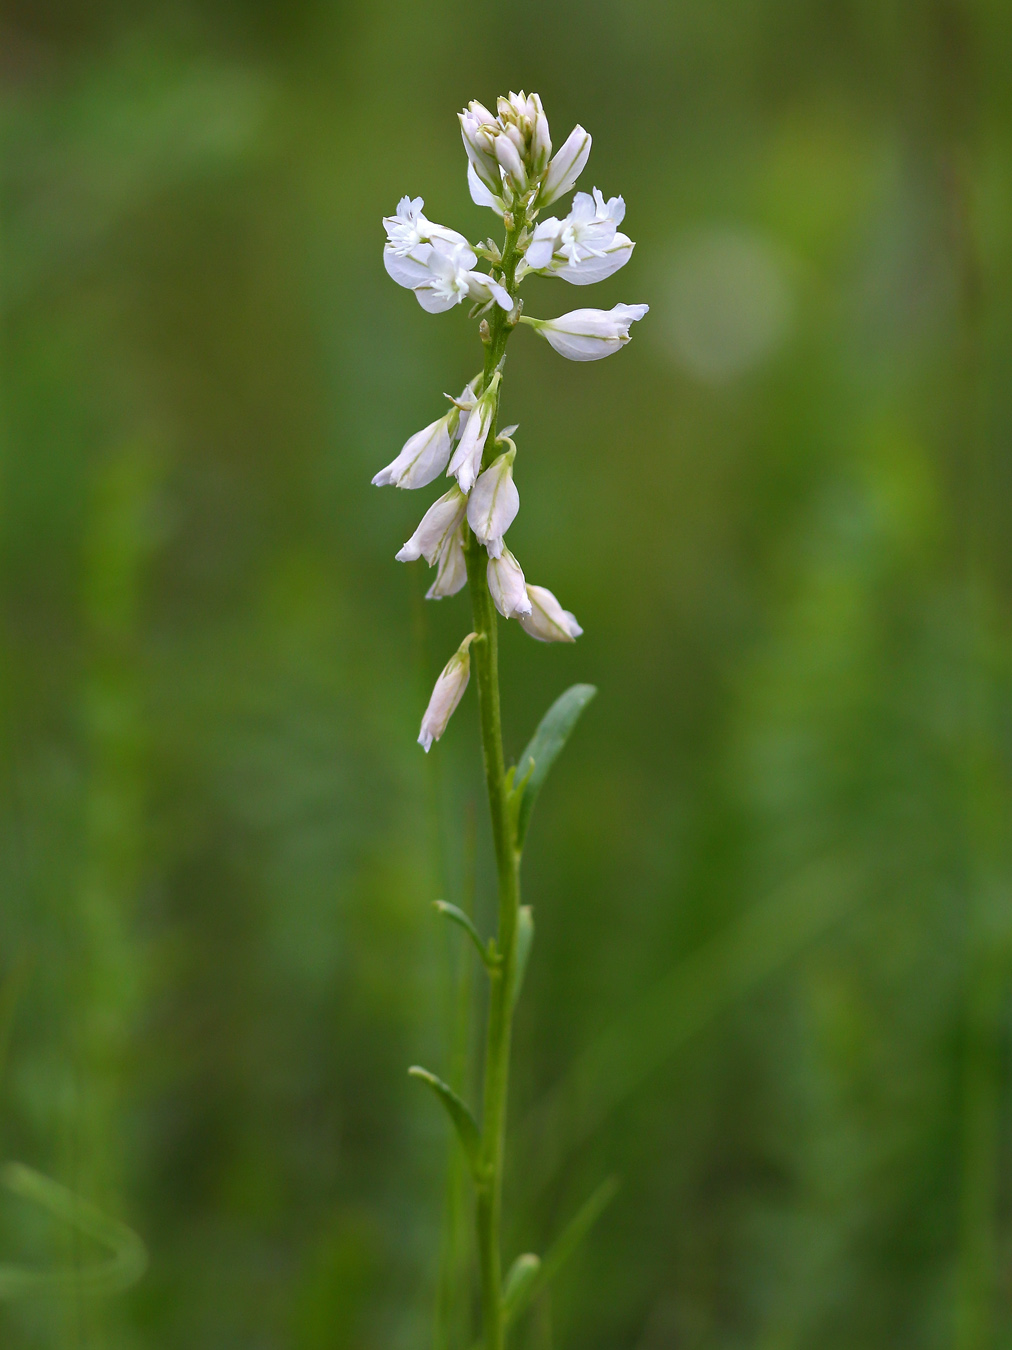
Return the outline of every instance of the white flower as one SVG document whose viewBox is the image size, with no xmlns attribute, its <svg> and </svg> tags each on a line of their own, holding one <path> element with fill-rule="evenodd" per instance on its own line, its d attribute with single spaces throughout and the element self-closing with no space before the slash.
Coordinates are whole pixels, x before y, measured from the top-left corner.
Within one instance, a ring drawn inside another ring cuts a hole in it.
<svg viewBox="0 0 1012 1350">
<path fill-rule="evenodd" d="M 468 297 L 486 304 L 494 300 L 507 311 L 514 307 L 507 291 L 490 277 L 472 270 L 477 259 L 475 254 L 467 243 L 452 244 L 436 239 L 430 246 L 421 280 L 411 286 L 423 309 L 431 313 L 445 312 Z"/>
<path fill-rule="evenodd" d="M 467 178 L 470 195 L 475 204 L 492 209 L 501 217 L 505 211 L 505 204 L 502 196 L 491 192 L 478 177 L 472 163 L 468 163 Z"/>
<path fill-rule="evenodd" d="M 504 547 L 500 555 L 489 559 L 487 566 L 487 581 L 492 598 L 498 612 L 505 618 L 526 616 L 532 614 L 532 605 L 528 595 L 522 570 L 516 559 L 509 549 Z"/>
<path fill-rule="evenodd" d="M 456 477 L 462 493 L 470 493 L 480 471 L 482 457 L 495 407 L 495 396 L 500 380 L 498 371 L 491 380 L 488 388 L 479 399 L 468 416 L 466 425 L 461 434 L 459 443 L 449 464 L 447 473 Z"/>
<path fill-rule="evenodd" d="M 571 133 L 549 164 L 538 198 L 538 206 L 544 207 L 564 195 L 574 187 L 588 160 L 592 142 L 590 134 L 578 124 Z"/>
<path fill-rule="evenodd" d="M 453 409 L 450 413 L 432 423 L 409 438 L 396 458 L 373 477 L 372 483 L 379 486 L 391 485 L 403 488 L 420 488 L 432 481 L 443 472 L 449 459 L 453 442 L 452 427 L 459 419 L 459 410 Z"/>
<path fill-rule="evenodd" d="M 418 741 L 427 753 L 434 741 L 438 741 L 444 733 L 452 714 L 458 705 L 468 685 L 470 672 L 469 646 L 478 636 L 473 632 L 466 637 L 438 677 L 422 721 Z"/>
<path fill-rule="evenodd" d="M 379 486 L 390 485 L 405 489 L 416 489 L 426 486 L 444 471 L 449 460 L 454 439 L 462 434 L 468 414 L 466 410 L 475 403 L 475 391 L 469 382 L 451 411 L 410 437 L 396 458 L 373 477 L 372 483 Z"/>
<path fill-rule="evenodd" d="M 423 198 L 410 199 L 406 196 L 399 201 L 396 216 L 382 218 L 387 234 L 387 242 L 384 248 L 384 265 L 388 273 L 397 283 L 410 289 L 424 281 L 433 240 L 439 239 L 448 244 L 468 246 L 466 238 L 457 232 L 429 221 L 422 212 Z"/>
<path fill-rule="evenodd" d="M 395 555 L 398 561 L 407 562 L 424 557 L 431 567 L 443 549 L 447 541 L 463 520 L 467 507 L 467 498 L 455 485 L 430 507 L 412 536 Z"/>
<path fill-rule="evenodd" d="M 610 276 L 628 261 L 634 246 L 630 239 L 616 230 L 626 212 L 622 197 L 610 198 L 606 204 L 602 193 L 595 187 L 592 194 L 576 193 L 570 213 L 563 221 L 551 217 L 537 225 L 517 278 L 529 271 L 548 272 L 560 276 L 574 284 L 591 284 Z"/>
<path fill-rule="evenodd" d="M 503 549 L 503 537 L 519 511 L 519 495 L 513 479 L 512 467 L 516 451 L 511 449 L 498 457 L 478 478 L 469 497 L 467 509 L 468 523 L 479 541 L 487 550 L 490 558 L 499 558 Z"/>
<path fill-rule="evenodd" d="M 466 584 L 467 576 L 466 558 L 464 551 L 463 529 L 461 524 L 444 542 L 436 560 L 437 572 L 436 579 L 425 595 L 427 599 L 438 599 L 454 595 Z"/>
<path fill-rule="evenodd" d="M 574 361 L 590 361 L 600 359 L 614 352 L 630 340 L 630 327 L 632 322 L 642 319 L 649 309 L 648 304 L 628 305 L 619 303 L 609 311 L 594 309 L 582 309 L 570 312 L 554 320 L 540 320 L 522 316 L 521 321 L 533 326 L 558 353 Z"/>
<path fill-rule="evenodd" d="M 583 631 L 572 613 L 564 610 L 552 592 L 540 586 L 528 584 L 526 590 L 532 606 L 530 615 L 520 617 L 519 621 L 525 632 L 537 640 L 545 642 L 573 642 Z"/>
<path fill-rule="evenodd" d="M 493 194 L 502 195 L 502 176 L 495 152 L 494 144 L 500 125 L 494 115 L 476 101 L 471 101 L 466 109 L 458 115 L 460 121 L 463 141 L 468 158 L 479 181 Z"/>
</svg>

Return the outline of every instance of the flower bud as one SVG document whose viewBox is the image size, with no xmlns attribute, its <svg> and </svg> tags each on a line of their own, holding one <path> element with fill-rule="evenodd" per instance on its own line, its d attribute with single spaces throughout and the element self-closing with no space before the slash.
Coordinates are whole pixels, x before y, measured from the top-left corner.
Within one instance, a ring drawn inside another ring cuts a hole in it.
<svg viewBox="0 0 1012 1350">
<path fill-rule="evenodd" d="M 500 376 L 497 372 L 469 415 L 456 450 L 449 464 L 447 474 L 456 476 L 460 490 L 464 493 L 470 492 L 480 471 L 482 457 L 494 410 Z"/>
<path fill-rule="evenodd" d="M 502 194 L 502 177 L 495 154 L 494 142 L 500 127 L 494 116 L 478 102 L 472 101 L 466 110 L 458 114 L 461 126 L 463 143 L 470 162 L 478 179 L 495 197 Z"/>
<path fill-rule="evenodd" d="M 441 738 L 468 685 L 470 672 L 469 646 L 477 636 L 473 631 L 464 640 L 438 677 L 421 723 L 418 740 L 427 754 L 433 742 Z"/>
<path fill-rule="evenodd" d="M 524 576 L 519 564 L 509 549 L 504 547 L 498 558 L 490 558 L 487 567 L 487 581 L 492 598 L 498 612 L 505 618 L 520 617 L 531 614 L 532 605 L 527 593 Z"/>
<path fill-rule="evenodd" d="M 538 206 L 544 207 L 569 191 L 576 183 L 588 160 L 592 142 L 590 134 L 578 124 L 573 130 L 549 164 L 538 200 Z"/>
<path fill-rule="evenodd" d="M 546 588 L 528 584 L 527 591 L 532 607 L 531 615 L 520 617 L 519 621 L 525 632 L 537 640 L 545 642 L 573 642 L 583 631 L 572 613 L 564 610 L 552 592 Z"/>
<path fill-rule="evenodd" d="M 445 541 L 436 559 L 437 573 L 436 579 L 425 595 L 427 599 L 439 599 L 454 595 L 466 584 L 467 578 L 466 558 L 463 545 L 463 529 L 461 523 Z"/>
<path fill-rule="evenodd" d="M 549 124 L 538 95 L 533 93 L 528 98 L 529 112 L 533 127 L 530 148 L 530 165 L 532 174 L 536 177 L 545 171 L 549 161 L 552 147 L 549 130 Z"/>
<path fill-rule="evenodd" d="M 630 340 L 630 327 L 632 322 L 642 319 L 649 309 L 647 304 L 634 305 L 618 304 L 611 310 L 584 309 L 573 311 L 554 320 L 540 320 L 523 316 L 520 321 L 534 327 L 558 353 L 574 361 L 590 361 L 600 359 L 614 352 Z"/>
<path fill-rule="evenodd" d="M 452 446 L 452 433 L 459 419 L 459 412 L 455 409 L 410 437 L 394 461 L 378 472 L 371 481 L 375 485 L 391 485 L 403 488 L 420 488 L 426 486 L 443 472 L 448 462 Z"/>
<path fill-rule="evenodd" d="M 521 192 L 526 190 L 528 184 L 526 172 L 521 157 L 521 152 L 508 134 L 501 134 L 495 138 L 494 146 L 497 160 L 503 170 Z"/>
<path fill-rule="evenodd" d="M 407 562 L 424 557 L 431 566 L 463 519 L 467 508 L 467 498 L 455 485 L 429 508 L 416 530 L 395 556 L 398 561 Z"/>
<path fill-rule="evenodd" d="M 467 514 L 468 522 L 479 542 L 486 548 L 490 558 L 499 558 L 503 549 L 503 536 L 517 515 L 519 508 L 519 495 L 513 479 L 512 466 L 516 451 L 509 450 L 497 458 L 478 478 L 468 499 Z"/>
</svg>

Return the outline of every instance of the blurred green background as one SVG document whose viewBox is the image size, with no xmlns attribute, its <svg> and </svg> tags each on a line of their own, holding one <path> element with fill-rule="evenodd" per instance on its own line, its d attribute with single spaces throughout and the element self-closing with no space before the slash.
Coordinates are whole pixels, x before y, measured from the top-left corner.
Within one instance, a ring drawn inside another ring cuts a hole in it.
<svg viewBox="0 0 1012 1350">
<path fill-rule="evenodd" d="M 634 260 L 592 293 L 534 279 L 528 312 L 649 301 L 628 351 L 593 368 L 565 363 L 525 329 L 512 342 L 503 416 L 519 423 L 521 513 L 510 537 L 530 580 L 551 586 L 587 630 L 575 647 L 537 647 L 512 625 L 501 635 L 507 752 L 517 755 L 549 701 L 577 679 L 601 688 L 537 809 L 524 869 L 538 933 L 516 1034 L 506 1255 L 540 1250 L 605 1174 L 622 1190 L 516 1339 L 531 1350 L 867 1350 L 1012 1346 L 1012 861 L 1009 838 L 1012 353 L 1012 9 L 1005 0 L 555 0 L 511 9 L 397 0 L 8 0 L 0 29 L 3 90 L 0 664 L 0 1155 L 29 1163 L 134 1226 L 151 1249 L 149 1273 L 115 1298 L 49 1290 L 0 1301 L 0 1342 L 11 1350 L 468 1349 L 468 1266 L 444 1217 L 458 1212 L 445 1120 L 404 1069 L 415 1060 L 468 1080 L 481 990 L 457 932 L 442 932 L 428 902 L 474 900 L 487 929 L 493 893 L 472 691 L 428 760 L 413 740 L 433 677 L 469 626 L 465 596 L 425 606 L 426 576 L 392 561 L 432 494 L 377 491 L 368 480 L 477 368 L 479 347 L 462 310 L 432 318 L 382 272 L 380 220 L 404 193 L 424 196 L 430 217 L 479 237 L 493 220 L 468 200 L 456 109 L 520 86 L 542 93 L 557 145 L 579 119 L 596 138 L 583 186 L 626 196 Z M 102 1253 L 26 1200 L 0 1191 L 0 1261 L 63 1270 L 88 1267 Z"/>
</svg>

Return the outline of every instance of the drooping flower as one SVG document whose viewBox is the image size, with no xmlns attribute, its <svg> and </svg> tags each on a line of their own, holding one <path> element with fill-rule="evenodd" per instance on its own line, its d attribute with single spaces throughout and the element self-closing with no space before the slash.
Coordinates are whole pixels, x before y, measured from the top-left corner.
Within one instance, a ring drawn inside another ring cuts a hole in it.
<svg viewBox="0 0 1012 1350">
<path fill-rule="evenodd" d="M 406 196 L 399 201 L 395 216 L 382 218 L 387 234 L 387 242 L 384 248 L 384 265 L 388 273 L 397 283 L 410 289 L 425 280 L 426 265 L 431 252 L 432 241 L 438 239 L 448 244 L 468 246 L 466 238 L 458 232 L 429 221 L 423 213 L 424 200 L 420 198 L 411 199 Z"/>
<path fill-rule="evenodd" d="M 592 143 L 592 136 L 578 123 L 549 164 L 537 201 L 538 207 L 545 207 L 564 195 L 574 187 L 588 160 Z"/>
<path fill-rule="evenodd" d="M 373 477 L 372 483 L 379 486 L 390 485 L 406 489 L 414 489 L 426 486 L 445 470 L 450 457 L 454 439 L 460 436 L 465 426 L 469 408 L 474 404 L 476 395 L 473 385 L 481 377 L 476 377 L 476 381 L 468 384 L 449 412 L 409 438 L 396 458 Z"/>
<path fill-rule="evenodd" d="M 537 640 L 545 642 L 573 642 L 583 631 L 572 613 L 564 610 L 552 592 L 545 588 L 527 583 L 527 593 L 532 606 L 531 614 L 520 617 L 519 621 L 525 632 Z"/>
<path fill-rule="evenodd" d="M 487 566 L 487 581 L 492 598 L 498 612 L 506 619 L 528 615 L 532 613 L 532 604 L 527 592 L 523 571 L 511 551 L 504 547 L 498 557 L 489 559 Z"/>
<path fill-rule="evenodd" d="M 437 577 L 425 595 L 427 599 L 439 599 L 454 595 L 466 584 L 467 578 L 466 558 L 464 550 L 463 527 L 462 523 L 444 542 L 436 558 Z"/>
<path fill-rule="evenodd" d="M 427 754 L 433 742 L 441 738 L 468 685 L 470 672 L 469 646 L 479 636 L 472 631 L 463 641 L 437 678 L 430 700 L 422 719 L 418 741 Z"/>
<path fill-rule="evenodd" d="M 422 557 L 432 565 L 464 518 L 467 508 L 467 499 L 463 492 L 455 485 L 429 508 L 412 536 L 395 555 L 397 560 L 403 562 L 414 561 Z"/>
<path fill-rule="evenodd" d="M 608 311 L 587 308 L 573 311 L 553 320 L 541 320 L 522 315 L 521 321 L 530 325 L 560 354 L 573 361 L 589 361 L 601 359 L 613 353 L 630 340 L 630 327 L 632 322 L 642 319 L 649 309 L 646 304 L 628 305 L 620 303 Z"/>
<path fill-rule="evenodd" d="M 447 469 L 447 474 L 455 476 L 462 492 L 469 493 L 473 487 L 480 471 L 482 457 L 496 404 L 496 394 L 500 380 L 500 373 L 496 372 L 489 384 L 488 389 L 482 394 L 469 414 L 459 442 Z"/>
<path fill-rule="evenodd" d="M 510 449 L 495 460 L 477 479 L 468 499 L 467 516 L 468 522 L 480 544 L 486 548 L 490 558 L 498 558 L 503 550 L 503 536 L 517 515 L 519 508 L 519 494 L 514 482 L 512 468 L 516 450 Z"/>
<path fill-rule="evenodd" d="M 592 194 L 576 193 L 571 211 L 565 219 L 550 218 L 537 225 L 517 276 L 530 271 L 551 273 L 579 285 L 591 284 L 610 276 L 628 261 L 634 246 L 632 240 L 617 230 L 626 212 L 622 197 L 614 197 L 605 202 L 602 193 L 595 187 Z"/>
</svg>

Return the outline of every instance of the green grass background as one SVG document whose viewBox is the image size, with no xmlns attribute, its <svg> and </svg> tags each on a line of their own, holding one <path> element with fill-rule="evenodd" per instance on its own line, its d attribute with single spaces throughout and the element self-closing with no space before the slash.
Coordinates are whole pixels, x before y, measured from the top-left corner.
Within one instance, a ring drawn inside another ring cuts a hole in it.
<svg viewBox="0 0 1012 1350">
<path fill-rule="evenodd" d="M 424 196 L 431 217 L 477 237 L 493 220 L 469 202 L 455 111 L 520 85 L 542 94 L 558 144 L 577 120 L 595 135 L 585 186 L 626 196 L 633 261 L 591 294 L 552 280 L 529 285 L 528 312 L 649 301 L 630 348 L 597 367 L 567 364 L 524 329 L 511 345 L 503 416 L 518 422 L 520 515 L 509 539 L 530 580 L 553 588 L 587 630 L 574 648 L 537 647 L 512 625 L 501 636 L 507 754 L 519 753 L 548 702 L 578 679 L 601 689 L 537 806 L 524 868 L 538 932 L 515 1037 L 506 1254 L 544 1248 L 603 1175 L 619 1175 L 621 1192 L 516 1337 L 529 1350 L 994 1350 L 1012 1345 L 1010 687 L 1012 345 L 1012 10 L 1004 0 L 552 0 L 512 7 L 397 0 L 10 0 L 2 21 L 0 660 L 0 1154 L 36 1166 L 137 1228 L 152 1254 L 145 1279 L 115 1299 L 51 1293 L 0 1302 L 0 1341 L 11 1350 L 468 1350 L 474 1319 L 446 1123 L 405 1067 L 416 1060 L 471 1087 L 481 988 L 458 932 L 439 928 L 430 900 L 470 901 L 487 931 L 493 892 L 472 690 L 428 760 L 413 741 L 433 677 L 469 627 L 464 597 L 425 606 L 426 577 L 392 560 L 432 494 L 377 491 L 368 480 L 478 367 L 478 344 L 462 310 L 429 317 L 382 272 L 380 220 L 404 193 Z M 0 1260 L 63 1269 L 89 1264 L 94 1251 L 25 1200 L 0 1193 Z"/>
</svg>

